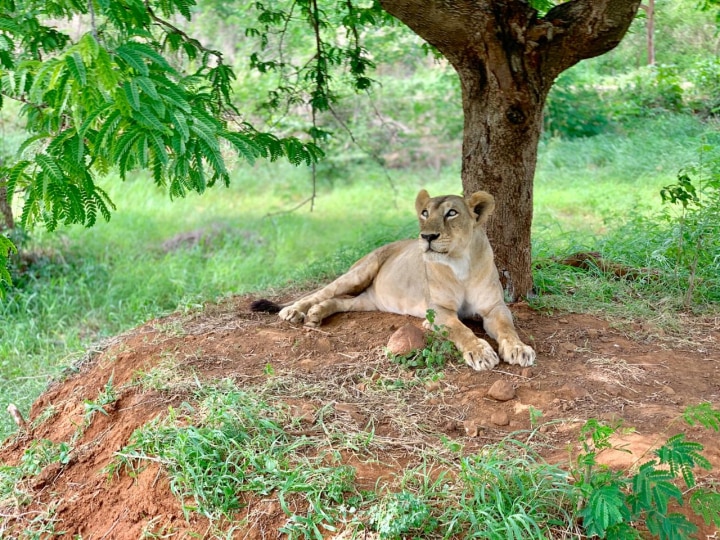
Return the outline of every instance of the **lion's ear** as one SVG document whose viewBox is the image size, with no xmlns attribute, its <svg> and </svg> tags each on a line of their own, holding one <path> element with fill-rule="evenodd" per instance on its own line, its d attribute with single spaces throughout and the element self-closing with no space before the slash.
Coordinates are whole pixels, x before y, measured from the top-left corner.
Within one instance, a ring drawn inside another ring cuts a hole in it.
<svg viewBox="0 0 720 540">
<path fill-rule="evenodd" d="M 475 214 L 475 218 L 478 224 L 484 224 L 488 219 L 494 210 L 495 204 L 494 196 L 484 191 L 477 191 L 468 197 L 466 201 L 471 211 Z"/>
<path fill-rule="evenodd" d="M 415 204 L 416 212 L 419 215 L 424 208 L 425 208 L 427 203 L 430 198 L 429 194 L 424 188 L 418 194 L 416 198 Z"/>
</svg>

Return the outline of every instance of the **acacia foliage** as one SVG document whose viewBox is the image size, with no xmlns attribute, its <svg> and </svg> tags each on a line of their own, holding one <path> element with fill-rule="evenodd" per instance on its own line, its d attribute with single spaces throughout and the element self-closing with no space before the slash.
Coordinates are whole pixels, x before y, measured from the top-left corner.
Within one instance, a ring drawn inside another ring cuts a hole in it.
<svg viewBox="0 0 720 540">
<path fill-rule="evenodd" d="M 294 137 L 282 138 L 258 131 L 243 119 L 231 101 L 231 84 L 236 75 L 218 51 L 207 48 L 176 25 L 177 17 L 190 19 L 194 0 L 61 0 L 51 1 L 0 0 L 0 98 L 21 101 L 27 135 L 15 159 L 8 160 L 0 169 L 0 182 L 7 187 L 8 200 L 18 197 L 22 202 L 21 226 L 40 222 L 52 231 L 59 223 L 92 226 L 99 215 L 109 220 L 112 202 L 96 180 L 115 167 L 123 180 L 135 169 L 149 169 L 155 183 L 168 189 L 173 198 L 191 191 L 201 192 L 218 182 L 230 182 L 224 152 L 229 147 L 250 163 L 259 158 L 276 159 L 283 157 L 297 164 L 314 162 L 322 154 L 317 146 Z M 83 28 L 79 35 L 71 36 L 71 28 Z"/>
</svg>

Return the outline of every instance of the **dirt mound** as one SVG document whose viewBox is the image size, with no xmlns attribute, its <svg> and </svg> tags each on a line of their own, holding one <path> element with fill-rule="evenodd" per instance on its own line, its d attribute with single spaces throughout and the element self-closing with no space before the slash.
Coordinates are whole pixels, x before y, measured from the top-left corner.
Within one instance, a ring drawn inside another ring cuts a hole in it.
<svg viewBox="0 0 720 540">
<path fill-rule="evenodd" d="M 379 479 L 388 479 L 411 458 L 408 449 L 413 445 L 431 444 L 441 436 L 462 442 L 469 451 L 500 439 L 510 432 L 530 427 L 531 407 L 542 412 L 542 421 L 565 419 L 544 427 L 545 457 L 556 462 L 567 459 L 567 449 L 574 446 L 582 419 L 621 419 L 637 432 L 626 441 L 636 456 L 667 437 L 666 429 L 685 407 L 705 401 L 720 403 L 720 320 L 688 320 L 683 337 L 672 337 L 646 325 L 629 325 L 619 328 L 588 314 L 541 314 L 520 303 L 512 307 L 522 339 L 537 348 L 538 364 L 529 370 L 501 363 L 495 371 L 477 373 L 461 365 L 446 367 L 444 378 L 414 389 L 403 396 L 406 422 L 401 425 L 385 413 L 382 394 L 371 393 L 376 371 L 391 363 L 382 351 L 393 331 L 414 319 L 383 313 L 340 314 L 330 318 L 322 328 L 313 330 L 281 323 L 275 316 L 248 312 L 249 299 L 239 298 L 188 315 L 180 314 L 153 321 L 90 352 L 84 362 L 40 397 L 32 409 L 29 429 L 8 440 L 0 451 L 1 463 L 14 466 L 43 440 L 68 444 L 67 456 L 23 481 L 22 490 L 31 496 L 32 503 L 0 508 L 0 535 L 42 527 L 64 532 L 64 537 L 135 539 L 162 532 L 178 539 L 208 535 L 209 521 L 191 512 L 187 520 L 180 502 L 170 493 L 168 478 L 156 463 L 132 475 L 123 469 L 109 473 L 107 469 L 135 429 L 179 406 L 190 394 L 189 385 L 226 377 L 241 385 L 253 385 L 271 376 L 306 382 L 323 381 L 342 394 L 294 394 L 290 388 L 282 398 L 288 406 L 308 416 L 307 430 L 313 430 L 313 413 L 328 403 L 334 416 L 359 433 L 372 424 L 374 436 L 398 442 L 381 461 L 372 463 L 355 460 L 350 452 L 343 455 L 345 461 L 357 468 L 357 482 L 371 490 Z M 236 538 L 275 538 L 286 517 L 276 499 L 247 500 L 242 515 L 248 526 L 234 529 Z M 715 476 L 720 465 L 720 449 L 716 434 L 678 424 L 673 429 L 687 430 L 689 437 L 704 443 Z M 499 380 L 514 397 L 503 402 L 490 398 L 487 391 Z M 632 462 L 633 455 L 619 453 L 608 458 L 621 467 Z M 137 383 L 151 372 L 158 386 Z M 480 323 L 470 323 L 479 335 L 483 335 Z M 114 399 L 102 399 L 111 390 Z"/>
</svg>

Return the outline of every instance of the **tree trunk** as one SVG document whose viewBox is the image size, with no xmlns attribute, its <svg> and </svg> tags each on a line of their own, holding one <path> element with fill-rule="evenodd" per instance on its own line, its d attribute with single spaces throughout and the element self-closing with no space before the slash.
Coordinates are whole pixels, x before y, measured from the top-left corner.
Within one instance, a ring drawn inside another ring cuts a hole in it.
<svg viewBox="0 0 720 540">
<path fill-rule="evenodd" d="M 532 219 L 533 181 L 537 158 L 537 148 L 542 128 L 542 110 L 553 81 L 563 71 L 583 59 L 603 54 L 617 46 L 637 12 L 640 0 L 572 0 L 556 5 L 542 19 L 526 0 L 380 0 L 382 6 L 442 53 L 455 68 L 461 80 L 464 118 L 462 169 L 462 187 L 466 194 L 483 188 L 496 197 L 496 214 L 487 226 L 502 282 L 512 300 L 532 295 L 531 252 L 530 234 Z"/>
<path fill-rule="evenodd" d="M 648 3 L 639 6 L 646 11 L 646 33 L 647 55 L 647 64 L 651 66 L 655 65 L 656 62 L 655 57 L 655 45 L 654 41 L 655 23 L 655 0 L 648 0 Z"/>
<path fill-rule="evenodd" d="M 528 96 L 522 100 L 514 100 L 501 88 L 492 84 L 481 84 L 486 75 L 459 70 L 463 92 L 464 130 L 462 164 L 462 182 L 464 194 L 469 194 L 483 188 L 496 198 L 496 209 L 487 226 L 488 235 L 495 254 L 495 261 L 508 297 L 513 299 L 528 295 L 532 289 L 530 232 L 533 212 L 533 181 L 537 158 L 537 149 L 542 127 L 542 106 L 546 95 Z"/>
<path fill-rule="evenodd" d="M 14 229 L 15 227 L 13 216 L 12 208 L 7 198 L 7 188 L 4 186 L 0 186 L 0 233 Z"/>
</svg>

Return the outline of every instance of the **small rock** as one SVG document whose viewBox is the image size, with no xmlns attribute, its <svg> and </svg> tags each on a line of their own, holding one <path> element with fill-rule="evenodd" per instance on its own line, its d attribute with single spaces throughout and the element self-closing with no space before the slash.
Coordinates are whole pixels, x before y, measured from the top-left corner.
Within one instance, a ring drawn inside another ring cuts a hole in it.
<svg viewBox="0 0 720 540">
<path fill-rule="evenodd" d="M 490 421 L 494 424 L 498 426 L 504 426 L 509 425 L 510 421 L 509 416 L 506 412 L 502 411 L 495 411 L 491 416 Z"/>
<path fill-rule="evenodd" d="M 388 342 L 387 347 L 388 352 L 394 355 L 403 356 L 407 355 L 414 351 L 425 347 L 425 336 L 422 330 L 415 326 L 408 323 L 393 333 Z"/>
<path fill-rule="evenodd" d="M 425 387 L 428 392 L 433 392 L 438 390 L 442 387 L 439 381 L 428 381 L 425 383 Z"/>
<path fill-rule="evenodd" d="M 593 340 L 597 339 L 600 335 L 600 331 L 599 330 L 594 328 L 591 328 L 587 330 L 588 337 Z"/>
<path fill-rule="evenodd" d="M 675 390 L 671 387 L 666 385 L 662 387 L 662 391 L 666 394 L 668 395 L 672 395 L 676 394 Z"/>
<path fill-rule="evenodd" d="M 570 322 L 567 319 L 561 318 L 557 320 L 559 321 L 558 322 L 562 324 L 567 324 Z"/>
<path fill-rule="evenodd" d="M 333 350 L 332 344 L 329 339 L 325 337 L 320 337 L 315 343 L 315 348 L 318 352 L 325 353 L 329 352 Z"/>
<path fill-rule="evenodd" d="M 478 437 L 479 428 L 477 424 L 474 420 L 467 420 L 463 422 L 463 423 L 466 434 L 469 437 Z"/>
<path fill-rule="evenodd" d="M 577 350 L 577 346 L 573 343 L 569 342 L 566 342 L 559 344 L 559 347 L 560 351 L 566 355 L 571 355 Z"/>
<path fill-rule="evenodd" d="M 566 383 L 560 390 L 568 397 L 572 399 L 580 398 L 588 396 L 589 392 L 584 388 L 578 384 L 574 383 Z"/>
<path fill-rule="evenodd" d="M 515 389 L 512 384 L 508 380 L 500 379 L 493 384 L 488 391 L 487 395 L 490 397 L 499 401 L 507 401 L 514 398 L 516 394 Z"/>
<path fill-rule="evenodd" d="M 312 404 L 308 403 L 304 403 L 300 405 L 295 405 L 291 407 L 291 413 L 293 417 L 297 419 L 303 424 L 311 425 L 315 423 L 316 419 L 316 408 Z"/>
<path fill-rule="evenodd" d="M 532 368 L 530 367 L 526 367 L 521 370 L 521 376 L 529 379 L 533 377 L 534 373 Z"/>
</svg>

